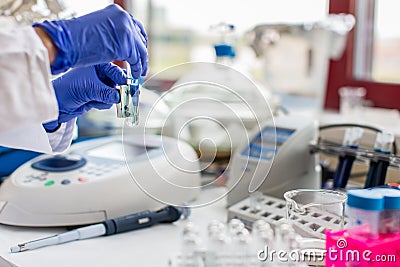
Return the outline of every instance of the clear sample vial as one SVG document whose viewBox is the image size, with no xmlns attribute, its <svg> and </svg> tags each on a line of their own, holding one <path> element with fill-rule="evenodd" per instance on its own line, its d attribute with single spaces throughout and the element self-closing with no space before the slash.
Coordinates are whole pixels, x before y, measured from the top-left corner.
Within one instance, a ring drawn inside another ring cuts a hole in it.
<svg viewBox="0 0 400 267">
<path fill-rule="evenodd" d="M 140 92 L 138 79 L 128 79 L 127 85 L 120 85 L 115 87 L 119 92 L 121 101 L 117 105 L 117 118 L 126 118 L 126 124 L 129 126 L 134 126 L 138 125 L 139 121 L 139 96 Z"/>
<path fill-rule="evenodd" d="M 140 92 L 139 87 L 139 79 L 135 79 L 132 77 L 131 70 L 129 63 L 126 63 L 127 80 L 125 85 L 119 85 L 115 87 L 120 92 L 120 102 L 116 105 L 117 111 L 117 118 L 126 118 L 125 123 L 131 127 L 135 126 L 139 124 L 139 96 Z"/>
</svg>

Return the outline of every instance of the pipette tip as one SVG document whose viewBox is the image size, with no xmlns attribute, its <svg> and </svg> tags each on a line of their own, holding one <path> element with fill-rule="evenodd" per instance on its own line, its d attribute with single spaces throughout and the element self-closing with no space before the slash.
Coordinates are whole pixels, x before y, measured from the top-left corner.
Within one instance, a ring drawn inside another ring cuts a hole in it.
<svg viewBox="0 0 400 267">
<path fill-rule="evenodd" d="M 18 244 L 18 246 L 14 246 L 10 248 L 10 252 L 13 253 L 21 252 L 21 248 Z"/>
</svg>

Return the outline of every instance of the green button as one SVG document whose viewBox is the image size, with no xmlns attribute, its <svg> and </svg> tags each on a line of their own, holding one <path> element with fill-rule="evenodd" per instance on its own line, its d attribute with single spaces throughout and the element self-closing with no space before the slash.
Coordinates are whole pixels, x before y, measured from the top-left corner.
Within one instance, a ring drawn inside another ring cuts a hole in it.
<svg viewBox="0 0 400 267">
<path fill-rule="evenodd" d="M 47 186 L 50 186 L 54 184 L 56 182 L 53 180 L 51 180 L 47 182 L 43 185 Z"/>
</svg>

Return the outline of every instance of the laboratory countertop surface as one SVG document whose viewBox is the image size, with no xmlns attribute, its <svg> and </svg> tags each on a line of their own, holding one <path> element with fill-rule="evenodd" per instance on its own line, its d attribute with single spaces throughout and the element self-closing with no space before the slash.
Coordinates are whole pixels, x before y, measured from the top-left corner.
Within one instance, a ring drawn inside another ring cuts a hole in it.
<svg viewBox="0 0 400 267">
<path fill-rule="evenodd" d="M 227 217 L 226 200 L 223 198 L 213 203 L 202 207 L 194 208 L 188 220 L 180 220 L 172 224 L 159 224 L 149 228 L 109 236 L 105 236 L 62 244 L 18 253 L 10 253 L 10 247 L 24 242 L 46 237 L 67 231 L 65 228 L 34 228 L 0 225 L 0 256 L 19 267 L 56 267 L 67 267 L 94 266 L 98 267 L 107 266 L 139 266 L 160 267 L 167 266 L 170 259 L 177 256 L 181 252 L 182 232 L 184 227 L 189 220 L 199 226 L 200 230 L 204 230 L 209 222 L 214 219 L 226 223 Z M 216 187 L 202 192 L 197 201 L 201 201 L 203 197 L 215 196 L 216 198 L 224 194 L 226 189 L 222 187 Z M 0 257 L 0 267 L 7 266 L 3 264 Z"/>
</svg>

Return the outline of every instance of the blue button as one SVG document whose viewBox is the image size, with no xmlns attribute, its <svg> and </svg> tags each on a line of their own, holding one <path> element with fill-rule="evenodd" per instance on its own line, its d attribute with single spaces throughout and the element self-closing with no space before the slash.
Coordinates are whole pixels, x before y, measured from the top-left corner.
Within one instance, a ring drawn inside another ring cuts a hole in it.
<svg viewBox="0 0 400 267">
<path fill-rule="evenodd" d="M 65 179 L 61 181 L 61 184 L 66 185 L 71 183 L 71 181 L 67 179 Z"/>
</svg>

